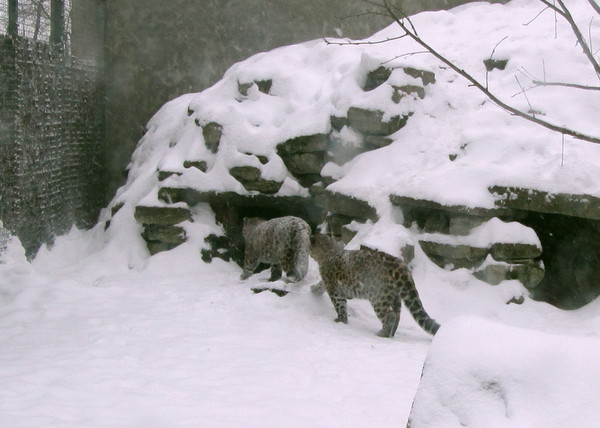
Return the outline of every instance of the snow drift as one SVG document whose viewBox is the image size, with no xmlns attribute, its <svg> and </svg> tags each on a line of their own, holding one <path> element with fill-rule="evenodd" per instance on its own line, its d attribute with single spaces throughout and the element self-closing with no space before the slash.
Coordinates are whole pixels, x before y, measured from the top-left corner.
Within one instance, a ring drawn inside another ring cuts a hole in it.
<svg viewBox="0 0 600 428">
<path fill-rule="evenodd" d="M 410 416 L 412 428 L 490 427 L 593 427 L 600 416 L 600 410 L 596 404 L 600 389 L 600 385 L 593 369 L 600 357 L 600 340 L 594 338 L 562 336 L 507 326 L 476 317 L 460 317 L 446 324 L 439 332 L 432 344 L 424 364 L 423 373 Z"/>
</svg>

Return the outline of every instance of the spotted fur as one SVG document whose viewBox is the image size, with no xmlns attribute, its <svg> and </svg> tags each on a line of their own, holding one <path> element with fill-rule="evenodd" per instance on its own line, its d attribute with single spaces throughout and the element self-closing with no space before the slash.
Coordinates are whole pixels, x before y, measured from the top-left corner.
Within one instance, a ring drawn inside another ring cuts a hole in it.
<svg viewBox="0 0 600 428">
<path fill-rule="evenodd" d="M 251 276 L 258 265 L 262 263 L 271 265 L 271 273 L 270 282 L 282 278 L 282 271 L 286 273 L 287 281 L 296 282 L 302 280 L 306 275 L 308 268 L 308 261 L 310 249 L 310 226 L 300 218 L 292 216 L 287 216 L 266 221 L 258 218 L 250 218 L 245 220 L 243 228 L 243 234 L 245 241 L 245 255 L 243 272 L 240 279 L 245 279 Z"/>
<path fill-rule="evenodd" d="M 413 317 L 424 330 L 434 335 L 440 327 L 424 310 L 409 269 L 402 261 L 388 254 L 364 247 L 354 251 L 345 250 L 343 244 L 336 239 L 325 235 L 315 235 L 310 255 L 318 262 L 323 285 L 329 296 L 337 313 L 336 322 L 347 323 L 347 299 L 358 298 L 369 300 L 382 325 L 378 335 L 384 337 L 393 337 L 398 327 L 402 301 L 406 305 Z M 319 292 L 318 287 L 313 287 L 313 292 Z"/>
</svg>

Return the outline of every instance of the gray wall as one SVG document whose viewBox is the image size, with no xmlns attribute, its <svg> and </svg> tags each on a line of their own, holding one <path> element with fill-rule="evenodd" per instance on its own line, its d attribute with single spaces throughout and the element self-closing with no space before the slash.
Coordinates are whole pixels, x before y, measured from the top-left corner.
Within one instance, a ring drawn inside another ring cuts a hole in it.
<svg viewBox="0 0 600 428">
<path fill-rule="evenodd" d="M 108 169 L 108 200 L 125 180 L 125 169 L 134 148 L 144 132 L 144 126 L 156 110 L 167 101 L 184 93 L 199 91 L 215 83 L 229 66 L 256 53 L 277 47 L 326 36 L 336 36 L 336 28 L 340 29 L 345 37 L 362 38 L 392 22 L 384 17 L 373 15 L 360 15 L 372 7 L 360 0 L 111 0 L 106 2 L 106 48 L 105 52 L 107 91 L 106 130 Z M 397 0 L 409 14 L 420 10 L 445 8 L 468 2 L 470 0 Z"/>
</svg>

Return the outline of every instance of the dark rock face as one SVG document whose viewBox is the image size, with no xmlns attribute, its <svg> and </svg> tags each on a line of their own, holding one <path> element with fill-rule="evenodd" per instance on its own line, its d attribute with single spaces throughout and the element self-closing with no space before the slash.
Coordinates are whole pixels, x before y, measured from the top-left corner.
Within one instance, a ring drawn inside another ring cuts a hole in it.
<svg viewBox="0 0 600 428">
<path fill-rule="evenodd" d="M 552 193 L 536 190 L 513 187 L 497 186 L 493 186 L 488 190 L 493 194 L 497 196 L 496 204 L 498 207 L 552 214 L 560 214 L 570 216 L 596 220 L 600 220 L 600 199 L 589 195 L 581 195 L 561 193 Z"/>
<path fill-rule="evenodd" d="M 185 229 L 179 226 L 169 225 L 148 224 L 144 229 L 143 236 L 146 241 L 159 241 L 172 244 L 181 244 L 187 240 Z"/>
<path fill-rule="evenodd" d="M 329 141 L 328 135 L 323 134 L 314 134 L 316 135 L 301 136 L 285 141 L 277 146 L 277 152 L 284 162 L 288 170 L 297 178 L 301 185 L 308 187 L 316 182 L 320 181 L 320 173 L 325 161 L 325 156 Z"/>
<path fill-rule="evenodd" d="M 350 107 L 347 112 L 348 122 L 351 127 L 365 134 L 372 135 L 386 136 L 394 133 L 404 126 L 409 116 L 395 116 L 386 121 L 383 120 L 384 112 L 377 110 L 369 110 L 356 107 Z"/>
<path fill-rule="evenodd" d="M 215 122 L 210 122 L 203 126 L 203 135 L 205 142 L 206 147 L 213 153 L 217 152 L 219 147 L 220 141 L 222 135 L 223 127 L 219 124 Z"/>
<path fill-rule="evenodd" d="M 248 92 L 251 87 L 255 85 L 259 91 L 265 94 L 269 94 L 272 84 L 271 78 L 266 80 L 254 81 L 246 83 L 238 83 L 238 92 L 244 97 L 248 97 Z"/>
<path fill-rule="evenodd" d="M 274 194 L 278 192 L 283 182 L 279 182 L 270 180 L 266 180 L 261 177 L 261 170 L 258 168 L 250 166 L 240 166 L 238 167 L 234 167 L 229 170 L 230 174 L 243 185 L 246 190 L 251 191 L 258 191 L 267 194 Z"/>
<path fill-rule="evenodd" d="M 202 160 L 197 161 L 193 161 L 185 160 L 183 164 L 184 168 L 195 168 L 201 171 L 202 172 L 206 172 L 208 167 L 206 161 Z"/>
<path fill-rule="evenodd" d="M 429 258 L 441 267 L 444 267 L 448 264 L 453 264 L 453 269 L 462 268 L 473 268 L 482 264 L 489 251 L 487 248 L 472 247 L 465 245 L 453 245 L 428 241 L 420 241 L 421 247 Z"/>
<path fill-rule="evenodd" d="M 286 141 L 278 145 L 277 150 L 279 155 L 288 155 L 298 153 L 323 152 L 327 149 L 328 140 L 328 136 L 324 134 L 313 134 L 315 135 L 300 136 Z"/>
<path fill-rule="evenodd" d="M 385 66 L 381 66 L 376 69 L 368 73 L 365 84 L 362 90 L 370 91 L 378 87 L 382 84 L 387 81 L 391 74 L 393 70 L 389 68 L 383 67 Z"/>
<path fill-rule="evenodd" d="M 535 246 L 526 244 L 494 243 L 487 252 L 498 262 L 475 270 L 475 276 L 493 285 L 507 279 L 518 279 L 528 288 L 532 298 L 550 303 L 562 309 L 576 309 L 592 301 L 600 295 L 600 199 L 588 195 L 554 194 L 533 190 L 495 186 L 489 190 L 498 197 L 496 210 L 461 207 L 445 207 L 432 201 L 419 201 L 406 197 L 392 196 L 391 201 L 403 208 L 406 225 L 416 222 L 421 229 L 432 228 L 431 232 L 465 235 L 469 229 L 494 216 L 507 220 L 517 221 L 533 229 L 541 241 L 542 251 Z M 456 260 L 459 249 L 454 248 L 450 255 L 443 246 L 421 243 L 426 254 L 442 267 L 446 263 L 468 267 L 471 256 Z"/>
<path fill-rule="evenodd" d="M 413 94 L 417 95 L 421 99 L 425 99 L 425 90 L 423 87 L 415 85 L 403 85 L 401 86 L 393 86 L 394 90 L 392 97 L 392 102 L 399 103 L 401 99 L 408 95 Z"/>
<path fill-rule="evenodd" d="M 165 207 L 137 206 L 135 212 L 135 218 L 137 222 L 142 224 L 144 229 L 142 236 L 146 242 L 148 250 L 152 255 L 162 251 L 167 251 L 174 248 L 187 240 L 185 229 L 176 225 L 183 222 L 192 220 L 191 212 L 188 209 L 179 207 Z"/>
<path fill-rule="evenodd" d="M 409 67 L 403 67 L 403 71 L 410 76 L 417 79 L 421 79 L 423 85 L 433 84 L 436 82 L 435 73 L 429 71 L 421 70 Z"/>
<path fill-rule="evenodd" d="M 535 230 L 541 240 L 543 252 L 540 258 L 544 263 L 546 272 L 544 278 L 532 294 L 533 298 L 548 302 L 560 308 L 567 309 L 576 309 L 592 301 L 600 295 L 600 234 L 597 221 L 592 221 L 584 219 L 561 215 L 530 212 L 522 222 Z"/>
<path fill-rule="evenodd" d="M 498 261 L 513 262 L 523 260 L 534 259 L 538 258 L 542 255 L 542 251 L 537 246 L 526 244 L 518 244 L 496 243 L 490 247 L 490 253 L 494 259 Z"/>
<path fill-rule="evenodd" d="M 205 238 L 205 242 L 208 247 L 201 250 L 201 257 L 204 262 L 209 263 L 215 258 L 219 258 L 227 262 L 231 260 L 231 245 L 230 241 L 226 236 L 218 235 L 211 234 Z"/>
<path fill-rule="evenodd" d="M 142 206 L 137 206 L 135 212 L 135 218 L 138 222 L 143 224 L 166 225 L 174 225 L 184 221 L 188 221 L 192 219 L 191 213 L 188 209 L 179 207 L 164 207 Z"/>
<path fill-rule="evenodd" d="M 167 251 L 174 248 L 187 240 L 186 232 L 182 227 L 170 225 L 146 224 L 142 236 L 146 242 L 150 254 L 155 254 L 162 251 Z"/>
<path fill-rule="evenodd" d="M 508 62 L 508 59 L 495 59 L 489 58 L 485 60 L 482 60 L 487 71 L 491 71 L 495 69 L 502 70 L 504 70 Z"/>
</svg>

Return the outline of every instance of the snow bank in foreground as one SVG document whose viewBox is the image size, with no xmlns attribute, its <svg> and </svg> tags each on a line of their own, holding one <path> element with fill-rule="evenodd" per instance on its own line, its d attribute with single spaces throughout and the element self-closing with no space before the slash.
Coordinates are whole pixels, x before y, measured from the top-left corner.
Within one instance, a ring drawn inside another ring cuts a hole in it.
<svg viewBox="0 0 600 428">
<path fill-rule="evenodd" d="M 598 338 L 568 337 L 505 326 L 474 317 L 462 317 L 445 324 L 432 343 L 411 413 L 411 428 L 426 427 L 430 428 L 473 427 L 593 427 L 600 418 L 600 408 L 596 405 L 600 390 L 598 362 L 600 358 L 600 342 Z"/>
</svg>

